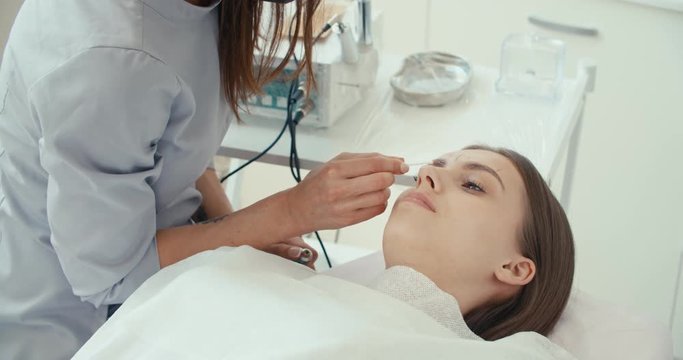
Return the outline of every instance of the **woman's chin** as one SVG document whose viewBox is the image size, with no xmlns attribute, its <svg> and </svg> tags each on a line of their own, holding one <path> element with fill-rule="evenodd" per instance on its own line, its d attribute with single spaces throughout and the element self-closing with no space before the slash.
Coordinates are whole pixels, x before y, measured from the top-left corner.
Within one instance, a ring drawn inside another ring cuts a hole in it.
<svg viewBox="0 0 683 360">
<path fill-rule="evenodd" d="M 425 234 L 419 227 L 410 226 L 404 222 L 394 222 L 396 223 L 389 222 L 385 228 L 383 236 L 383 249 L 386 255 L 388 253 L 399 254 L 409 252 L 409 249 L 419 247 Z"/>
<path fill-rule="evenodd" d="M 420 240 L 429 230 L 434 227 L 434 219 L 425 216 L 427 213 L 420 209 L 413 209 L 406 207 L 406 209 L 397 209 L 393 211 L 386 224 L 384 230 L 384 237 L 400 239 L 404 238 Z"/>
<path fill-rule="evenodd" d="M 399 239 L 405 238 L 406 236 L 410 237 L 415 230 L 415 227 L 408 223 L 406 217 L 392 214 L 384 229 L 384 237 L 385 246 L 387 242 L 401 241 Z"/>
</svg>

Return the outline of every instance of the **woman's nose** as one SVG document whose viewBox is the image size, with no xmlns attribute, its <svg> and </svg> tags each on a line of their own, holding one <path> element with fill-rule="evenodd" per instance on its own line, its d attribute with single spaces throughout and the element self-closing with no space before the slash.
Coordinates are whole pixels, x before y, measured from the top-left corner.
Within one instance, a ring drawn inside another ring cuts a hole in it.
<svg viewBox="0 0 683 360">
<path fill-rule="evenodd" d="M 435 170 L 433 166 L 426 165 L 428 166 L 423 166 L 420 170 L 418 174 L 416 187 L 419 188 L 424 187 L 428 187 L 432 189 L 432 191 L 437 192 L 437 193 L 441 191 L 441 186 L 437 175 Z"/>
</svg>

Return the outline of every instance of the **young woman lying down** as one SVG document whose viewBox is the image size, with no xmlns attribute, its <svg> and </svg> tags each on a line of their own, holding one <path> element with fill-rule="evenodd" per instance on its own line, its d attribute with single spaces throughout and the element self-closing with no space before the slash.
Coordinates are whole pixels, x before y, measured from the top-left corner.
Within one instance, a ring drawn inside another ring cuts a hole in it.
<svg viewBox="0 0 683 360">
<path fill-rule="evenodd" d="M 513 151 L 476 146 L 443 156 L 421 169 L 416 186 L 399 195 L 384 232 L 383 249 L 387 268 L 370 288 L 313 272 L 310 268 L 248 247 L 224 248 L 198 255 L 165 269 L 147 281 L 83 347 L 76 359 L 107 358 L 183 359 L 274 358 L 366 358 L 571 359 L 570 355 L 544 338 L 560 317 L 570 294 L 574 268 L 574 248 L 571 230 L 563 209 L 529 160 Z"/>
</svg>

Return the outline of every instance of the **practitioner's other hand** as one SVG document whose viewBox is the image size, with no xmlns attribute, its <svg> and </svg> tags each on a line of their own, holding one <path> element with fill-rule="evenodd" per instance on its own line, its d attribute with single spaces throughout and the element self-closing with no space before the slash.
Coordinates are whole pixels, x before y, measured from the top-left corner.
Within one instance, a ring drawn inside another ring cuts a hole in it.
<svg viewBox="0 0 683 360">
<path fill-rule="evenodd" d="M 295 237 L 284 241 L 266 246 L 263 250 L 269 253 L 280 256 L 286 259 L 301 263 L 315 270 L 315 263 L 319 254 L 300 237 Z M 304 248 L 310 250 L 312 255 L 310 256 L 309 260 L 305 262 L 301 262 L 301 260 Z"/>
<path fill-rule="evenodd" d="M 328 229 L 336 229 L 358 223 L 374 217 L 385 211 L 390 194 L 389 188 L 394 182 L 394 176 L 406 173 L 409 169 L 402 158 L 386 156 L 377 153 L 359 154 L 343 153 L 308 174 L 302 182 L 287 192 L 290 220 L 298 227 L 299 233 L 308 233 L 315 230 Z"/>
</svg>

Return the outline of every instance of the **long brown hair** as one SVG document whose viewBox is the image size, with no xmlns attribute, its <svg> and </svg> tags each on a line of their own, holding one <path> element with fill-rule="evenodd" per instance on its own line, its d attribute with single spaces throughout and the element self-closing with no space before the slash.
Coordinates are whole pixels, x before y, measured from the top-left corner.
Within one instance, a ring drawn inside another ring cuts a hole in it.
<svg viewBox="0 0 683 360">
<path fill-rule="evenodd" d="M 218 46 L 221 80 L 225 97 L 234 113 L 239 117 L 238 110 L 241 102 L 245 102 L 249 96 L 259 92 L 263 85 L 277 77 L 285 68 L 293 56 L 300 36 L 303 40 L 304 53 L 298 64 L 294 77 L 304 70 L 312 75 L 312 64 L 313 28 L 313 15 L 322 0 L 294 0 L 295 10 L 291 18 L 292 23 L 290 37 L 291 41 L 287 52 L 282 61 L 276 65 L 274 57 L 280 45 L 281 34 L 290 30 L 285 28 L 285 4 L 271 3 L 270 21 L 266 28 L 262 26 L 264 5 L 263 0 L 225 0 L 220 4 L 219 19 L 219 40 Z M 313 86 L 313 75 L 307 77 L 307 87 Z M 264 47 L 259 49 L 259 43 L 268 38 Z M 254 55 L 257 49 L 262 56 Z"/>
<path fill-rule="evenodd" d="M 522 288 L 520 292 L 503 303 L 474 309 L 465 316 L 465 321 L 471 330 L 486 340 L 494 340 L 523 331 L 532 331 L 547 336 L 559 319 L 567 303 L 571 290 L 574 272 L 574 260 L 575 252 L 572 232 L 565 212 L 540 174 L 529 160 L 516 152 L 506 149 L 476 145 L 464 148 L 466 149 L 490 151 L 502 155 L 512 162 L 523 179 L 527 196 L 526 212 L 519 243 L 522 255 L 533 261 L 537 267 L 534 279 Z"/>
</svg>

